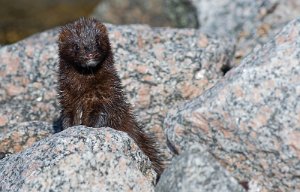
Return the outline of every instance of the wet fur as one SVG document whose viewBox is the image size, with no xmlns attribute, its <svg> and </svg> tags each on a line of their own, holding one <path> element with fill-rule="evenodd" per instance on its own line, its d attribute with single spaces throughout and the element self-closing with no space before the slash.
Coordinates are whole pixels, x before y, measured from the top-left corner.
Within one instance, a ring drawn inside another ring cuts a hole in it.
<svg viewBox="0 0 300 192">
<path fill-rule="evenodd" d="M 59 47 L 59 97 L 62 108 L 61 114 L 62 126 L 63 129 L 77 125 L 83 125 L 91 127 L 110 127 L 127 133 L 137 144 L 145 154 L 149 157 L 156 172 L 160 175 L 164 169 L 158 151 L 155 146 L 155 140 L 141 129 L 137 123 L 131 111 L 130 105 L 127 103 L 121 87 L 121 82 L 114 66 L 113 54 L 111 48 L 106 27 L 101 23 L 95 19 L 85 19 L 83 18 L 61 28 L 58 45 Z"/>
</svg>

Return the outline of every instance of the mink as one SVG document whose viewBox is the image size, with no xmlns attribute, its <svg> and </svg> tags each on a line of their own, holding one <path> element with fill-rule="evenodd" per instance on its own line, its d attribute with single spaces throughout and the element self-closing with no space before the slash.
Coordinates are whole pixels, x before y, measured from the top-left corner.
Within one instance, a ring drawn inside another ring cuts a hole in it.
<svg viewBox="0 0 300 192">
<path fill-rule="evenodd" d="M 155 171 L 156 171 L 159 177 L 162 172 L 164 167 L 162 162 L 160 153 L 156 146 L 155 138 L 144 131 L 137 122 L 131 108 L 126 99 L 123 91 L 120 79 L 115 68 L 113 55 L 107 29 L 104 24 L 93 18 L 82 18 L 74 22 L 66 25 L 61 28 L 58 41 L 59 53 L 58 87 L 61 110 L 61 119 L 62 129 L 77 125 L 84 125 L 90 127 L 108 127 L 125 132 L 135 141 L 140 148 L 149 158 Z"/>
</svg>

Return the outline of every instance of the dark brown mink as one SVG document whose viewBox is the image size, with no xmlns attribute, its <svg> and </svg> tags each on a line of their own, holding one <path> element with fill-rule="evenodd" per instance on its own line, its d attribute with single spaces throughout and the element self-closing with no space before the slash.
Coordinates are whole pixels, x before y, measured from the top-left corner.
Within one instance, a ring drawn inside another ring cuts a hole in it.
<svg viewBox="0 0 300 192">
<path fill-rule="evenodd" d="M 58 76 L 59 98 L 62 109 L 61 112 L 61 121 L 63 129 L 77 125 L 83 125 L 91 127 L 110 127 L 127 133 L 137 144 L 145 154 L 149 157 L 156 172 L 160 175 L 163 170 L 163 165 L 161 160 L 159 151 L 155 147 L 156 142 L 154 138 L 146 133 L 141 129 L 131 111 L 131 107 L 126 100 L 121 86 L 121 82 L 114 65 L 113 55 L 108 35 L 107 28 L 100 22 L 95 19 L 89 18 L 82 18 L 61 28 L 58 44 L 59 50 L 59 67 Z"/>
</svg>

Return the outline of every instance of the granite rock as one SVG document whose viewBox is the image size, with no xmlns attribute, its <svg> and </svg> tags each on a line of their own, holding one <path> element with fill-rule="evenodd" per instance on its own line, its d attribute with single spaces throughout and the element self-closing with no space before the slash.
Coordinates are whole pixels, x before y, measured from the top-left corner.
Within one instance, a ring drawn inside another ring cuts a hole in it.
<svg viewBox="0 0 300 192">
<path fill-rule="evenodd" d="M 206 0 L 167 0 L 166 2 L 173 11 L 169 11 L 178 17 L 178 18 L 190 16 L 192 21 L 195 17 L 198 22 L 199 29 L 208 34 L 216 34 L 219 36 L 233 37 L 237 42 L 237 50 L 235 54 L 235 62 L 233 63 L 235 66 L 239 64 L 241 59 L 251 52 L 253 48 L 261 46 L 272 38 L 284 26 L 290 21 L 298 17 L 300 9 L 300 2 L 296 0 L 266 0 L 262 1 L 254 0 L 220 0 L 216 1 Z"/>
<path fill-rule="evenodd" d="M 250 53 L 252 49 L 265 43 L 277 33 L 289 22 L 299 16 L 300 6 L 300 2 L 296 0 L 266 0 L 262 1 L 252 0 L 223 0 L 219 1 L 201 0 L 192 0 L 197 10 L 199 22 L 201 27 L 201 30 L 207 32 L 208 34 L 213 33 L 226 36 L 232 35 L 237 41 L 237 50 L 235 54 L 237 59 L 235 65 L 239 64 L 240 59 Z"/>
<path fill-rule="evenodd" d="M 54 132 L 52 125 L 46 122 L 40 122 L 35 121 L 31 122 L 28 122 L 20 123 L 15 126 L 8 128 L 8 132 L 6 133 L 0 133 L 0 152 L 6 154 L 16 153 L 21 151 L 31 146 L 35 142 L 40 140 L 53 134 Z"/>
<path fill-rule="evenodd" d="M 51 122 L 53 118 L 57 118 L 59 113 L 59 108 L 57 100 L 56 81 L 56 71 L 58 58 L 56 41 L 57 39 L 57 30 L 53 30 L 36 35 L 12 45 L 3 46 L 0 50 L 0 100 L 1 104 L 0 113 L 0 131 L 7 131 L 8 125 L 13 125 L 17 123 L 37 120 Z"/>
<path fill-rule="evenodd" d="M 197 9 L 196 7 L 191 0 L 166 0 L 165 3 L 166 9 L 165 13 L 166 12 L 168 16 L 175 25 L 176 27 L 183 28 L 196 28 L 200 27 L 199 25 L 199 21 L 197 15 Z"/>
<path fill-rule="evenodd" d="M 146 130 L 156 133 L 159 138 L 163 137 L 162 124 L 169 107 L 196 96 L 200 94 L 206 89 L 213 85 L 216 80 L 222 78 L 224 66 L 229 65 L 234 51 L 233 43 L 226 39 L 222 39 L 206 35 L 197 30 L 189 29 L 178 29 L 152 28 L 143 25 L 123 26 L 108 25 L 116 65 L 129 101 L 132 105 L 138 118 L 144 125 Z M 0 131 L 7 131 L 7 126 L 22 122 L 37 120 L 50 122 L 58 117 L 60 109 L 58 103 L 56 86 L 58 58 L 56 41 L 58 33 L 57 28 L 49 31 L 33 36 L 18 43 L 2 47 L 0 51 L 0 101 L 2 105 L 0 112 Z"/>
<path fill-rule="evenodd" d="M 239 181 L 248 181 L 261 187 L 262 191 L 294 191 L 300 188 L 300 144 L 299 140 L 300 132 L 300 38 L 300 18 L 286 25 L 282 31 L 260 49 L 256 49 L 241 62 L 240 66 L 228 72 L 224 78 L 200 96 L 185 104 L 171 110 L 165 121 L 165 125 L 168 142 L 174 154 L 181 153 L 196 143 L 207 146 L 210 153 Z"/>
<path fill-rule="evenodd" d="M 142 26 L 136 26 L 135 30 L 118 27 L 111 33 L 112 39 L 118 39 L 118 48 L 114 50 L 115 56 L 115 63 L 121 77 L 123 85 L 128 95 L 129 101 L 133 106 L 135 113 L 144 125 L 146 130 L 153 132 L 158 133 L 157 137 L 163 137 L 162 125 L 167 112 L 169 108 L 179 103 L 197 96 L 214 84 L 217 80 L 223 77 L 223 67 L 229 65 L 234 49 L 232 43 L 225 39 L 223 40 L 209 37 L 197 30 L 187 29 L 164 29 L 162 28 L 146 29 Z M 126 37 L 135 37 L 130 39 Z"/>
<path fill-rule="evenodd" d="M 202 192 L 236 192 L 240 192 L 245 191 L 233 177 L 220 165 L 217 162 L 205 149 L 199 146 L 192 146 L 192 147 L 173 159 L 171 165 L 165 170 L 160 179 L 155 189 L 156 192 L 177 191 Z"/>
<path fill-rule="evenodd" d="M 125 133 L 108 128 L 89 128 L 81 126 L 77 126 L 68 129 L 41 140 L 25 150 L 19 153 L 8 156 L 0 161 L 0 191 L 49 191 L 53 190 L 57 191 L 71 191 L 75 189 L 78 191 L 104 191 L 108 190 L 123 191 L 153 191 L 156 174 L 151 168 L 151 164 L 149 160 L 139 149 L 132 139 Z"/>
<path fill-rule="evenodd" d="M 102 0 L 95 9 L 92 16 L 104 22 L 115 24 L 147 24 L 151 26 L 161 27 L 164 26 L 175 26 L 171 21 L 168 16 L 166 12 L 166 8 L 163 0 L 154 0 L 150 1 L 144 0 Z"/>
<path fill-rule="evenodd" d="M 171 4 L 170 1 L 158 0 L 153 0 L 149 1 L 145 0 L 102 0 L 99 4 L 95 9 L 92 16 L 104 22 L 115 24 L 145 24 L 156 27 L 165 27 L 188 28 L 198 28 L 198 22 L 196 9 L 191 2 L 185 1 L 183 4 L 181 0 L 173 0 Z"/>
</svg>

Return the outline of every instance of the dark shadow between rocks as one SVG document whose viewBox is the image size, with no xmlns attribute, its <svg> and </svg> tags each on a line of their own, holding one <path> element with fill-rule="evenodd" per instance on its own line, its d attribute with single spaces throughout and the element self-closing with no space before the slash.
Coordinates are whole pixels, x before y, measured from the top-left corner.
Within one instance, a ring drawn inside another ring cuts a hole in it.
<svg viewBox="0 0 300 192">
<path fill-rule="evenodd" d="M 0 160 L 12 154 L 13 153 L 7 152 L 0 152 Z M 1 190 L 0 189 L 0 191 L 1 191 Z"/>
<path fill-rule="evenodd" d="M 63 130 L 62 127 L 62 121 L 60 117 L 58 118 L 53 120 L 52 125 L 54 132 L 55 133 L 61 132 Z"/>
<path fill-rule="evenodd" d="M 227 65 L 223 65 L 221 68 L 221 70 L 223 74 L 223 76 L 225 76 L 227 72 L 231 70 L 232 68 L 230 65 L 226 64 Z"/>
</svg>

